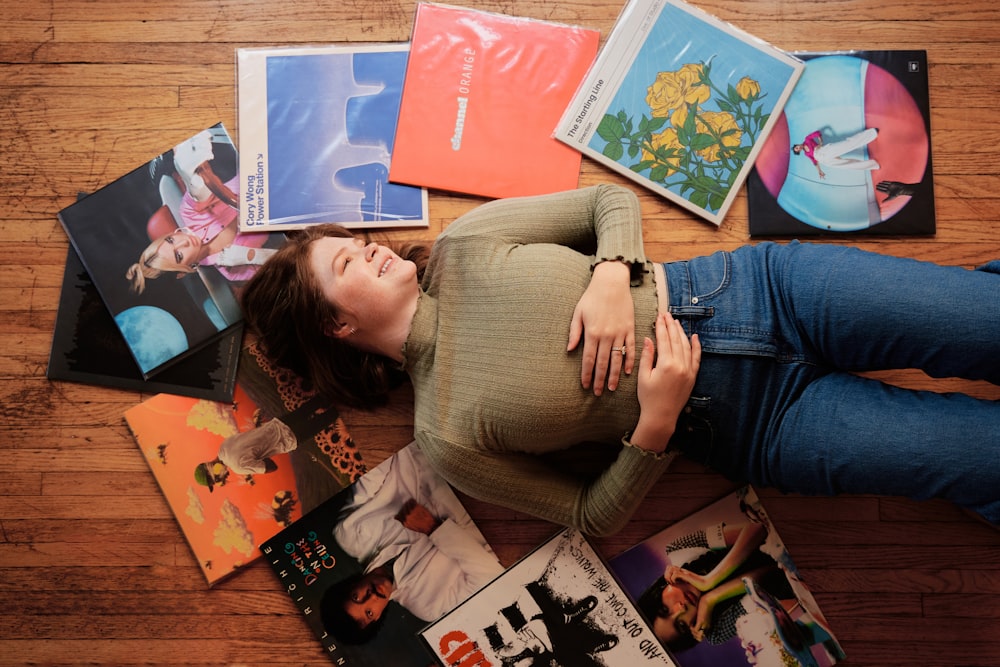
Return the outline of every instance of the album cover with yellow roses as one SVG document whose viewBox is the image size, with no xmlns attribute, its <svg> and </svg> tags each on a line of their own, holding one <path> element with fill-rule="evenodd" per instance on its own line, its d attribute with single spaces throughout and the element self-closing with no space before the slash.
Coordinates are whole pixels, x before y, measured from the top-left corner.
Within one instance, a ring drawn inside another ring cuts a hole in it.
<svg viewBox="0 0 1000 667">
<path fill-rule="evenodd" d="M 800 60 L 743 31 L 680 0 L 628 0 L 597 59 L 556 128 L 555 138 L 716 225 L 721 224 L 805 65 Z"/>
</svg>

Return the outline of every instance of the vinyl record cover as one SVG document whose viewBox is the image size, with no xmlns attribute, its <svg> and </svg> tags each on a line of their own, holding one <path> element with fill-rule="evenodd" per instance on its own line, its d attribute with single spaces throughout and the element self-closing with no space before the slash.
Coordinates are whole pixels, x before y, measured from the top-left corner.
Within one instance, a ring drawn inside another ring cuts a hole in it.
<svg viewBox="0 0 1000 667">
<path fill-rule="evenodd" d="M 353 482 L 366 470 L 363 459 L 336 407 L 314 392 L 295 374 L 270 364 L 253 344 L 242 349 L 235 395 L 230 403 L 160 393 L 127 410 L 124 417 L 210 586 L 238 571 L 262 555 L 257 546 Z"/>
<path fill-rule="evenodd" d="M 602 559 L 585 536 L 577 530 L 565 528 L 509 568 L 499 577 L 454 610 L 423 630 L 421 636 L 442 665 L 558 665 L 588 667 L 672 666 L 676 664 L 656 640 L 651 631 Z"/>
<path fill-rule="evenodd" d="M 427 192 L 422 188 L 390 183 L 387 176 L 394 153 L 396 127 L 409 47 L 405 44 L 261 48 L 237 49 L 239 135 L 244 196 L 240 203 L 240 230 L 247 231 L 300 229 L 316 223 L 337 223 L 349 228 L 428 227 Z"/>
<path fill-rule="evenodd" d="M 830 667 L 846 657 L 753 488 L 745 486 L 652 536 L 610 560 L 610 565 L 648 620 L 661 643 L 672 652 L 680 667 Z"/>
<path fill-rule="evenodd" d="M 721 224 L 804 67 L 800 60 L 680 0 L 628 0 L 596 61 L 560 120 L 555 136 L 573 148 L 712 223 Z"/>
<path fill-rule="evenodd" d="M 749 226 L 751 236 L 870 235 L 933 235 L 936 227 L 931 144 L 927 53 L 922 50 L 873 50 L 797 53 L 807 67 L 765 144 L 747 182 Z"/>
<path fill-rule="evenodd" d="M 238 289 L 285 239 L 282 234 L 241 234 L 236 229 L 238 190 L 237 153 L 225 128 L 219 124 L 200 132 L 59 212 L 59 219 L 132 354 L 144 379 L 149 379 L 169 365 L 218 339 L 243 320 L 236 296 Z"/>
<path fill-rule="evenodd" d="M 335 664 L 350 667 L 428 667 L 435 662 L 416 634 L 421 628 L 456 606 L 503 570 L 498 559 L 450 486 L 430 467 L 418 446 L 412 443 L 378 465 L 353 484 L 263 544 L 261 548 L 280 581 Z"/>
<path fill-rule="evenodd" d="M 182 360 L 166 368 L 153 379 L 145 380 L 112 316 L 108 311 L 75 250 L 70 246 L 67 256 L 46 376 L 50 380 L 67 381 L 153 393 L 170 393 L 217 401 L 231 401 L 234 393 L 239 353 L 242 342 L 243 327 L 233 327 L 216 340 Z"/>
<path fill-rule="evenodd" d="M 397 130 L 397 140 L 389 175 L 392 181 L 493 198 L 544 194 L 577 188 L 582 156 L 552 138 L 554 127 L 597 53 L 600 32 L 590 29 L 434 3 L 418 3 Z"/>
</svg>

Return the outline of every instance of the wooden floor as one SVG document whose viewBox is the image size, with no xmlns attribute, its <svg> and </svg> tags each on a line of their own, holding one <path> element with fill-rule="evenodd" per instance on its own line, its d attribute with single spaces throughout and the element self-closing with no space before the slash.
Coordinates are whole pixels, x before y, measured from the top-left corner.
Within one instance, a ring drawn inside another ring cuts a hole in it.
<svg viewBox="0 0 1000 667">
<path fill-rule="evenodd" d="M 325 665 L 330 663 L 267 567 L 259 563 L 209 591 L 121 415 L 146 396 L 124 391 L 46 381 L 45 370 L 68 243 L 55 215 L 81 191 L 93 191 L 202 128 L 221 120 L 237 135 L 233 50 L 240 46 L 314 43 L 406 41 L 410 35 L 413 0 L 26 0 L 5 4 L 0 32 L 0 460 L 0 664 Z M 847 665 L 889 667 L 918 664 L 928 667 L 1000 666 L 1000 534 L 941 502 L 916 502 L 879 497 L 799 498 L 761 490 L 760 494 L 848 654 Z M 863 247 L 969 267 L 1000 256 L 1000 104 L 1000 6 L 992 0 L 703 0 L 698 6 L 784 49 L 926 48 L 929 53 L 938 232 L 934 238 L 864 240 Z M 720 230 L 642 191 L 648 254 L 665 261 L 748 242 L 745 196 L 741 194 Z M 599 545 L 608 556 L 729 491 L 729 482 L 692 464 L 680 463 L 664 477 L 628 529 Z M 469 0 L 463 4 L 500 12 L 611 30 L 620 0 Z M 552 525 L 470 501 L 468 507 L 507 565 L 555 530 Z M 375 415 L 349 412 L 344 416 L 371 466 L 411 439 L 410 416 L 405 389 L 396 408 Z M 431 192 L 432 234 L 482 200 Z M 585 159 L 580 184 L 622 180 Z M 1000 399 L 1000 388 L 950 382 L 935 386 Z M 930 385 L 918 376 L 900 374 L 888 378 L 906 384 Z"/>
</svg>

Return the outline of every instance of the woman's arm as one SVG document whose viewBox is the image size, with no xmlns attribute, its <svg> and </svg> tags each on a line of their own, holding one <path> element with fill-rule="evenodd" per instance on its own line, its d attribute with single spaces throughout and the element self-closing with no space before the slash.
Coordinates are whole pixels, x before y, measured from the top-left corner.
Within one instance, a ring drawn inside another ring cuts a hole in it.
<svg viewBox="0 0 1000 667">
<path fill-rule="evenodd" d="M 544 519 L 560 525 L 575 527 L 587 534 L 598 536 L 609 535 L 624 527 L 650 488 L 668 467 L 674 455 L 653 456 L 635 447 L 623 446 L 615 461 L 591 481 L 555 467 L 536 455 L 507 452 L 489 452 L 442 440 L 429 433 L 416 433 L 416 440 L 436 471 L 456 489 L 474 498 Z"/>
<path fill-rule="evenodd" d="M 205 248 L 206 256 L 211 256 L 216 255 L 234 243 L 237 236 L 237 221 L 235 217 L 233 220 L 221 228 L 221 229 L 213 238 L 208 241 Z"/>
<path fill-rule="evenodd" d="M 569 247 L 594 257 L 594 264 L 609 260 L 620 260 L 633 267 L 633 279 L 644 260 L 639 200 L 632 191 L 622 186 L 603 184 L 549 195 L 501 199 L 488 202 L 455 219 L 438 237 L 435 245 L 473 236 L 479 244 L 486 238 L 501 244 L 514 245 L 548 243 Z"/>
<path fill-rule="evenodd" d="M 694 386 L 701 360 L 701 346 L 699 337 L 695 334 L 689 339 L 683 329 L 682 325 L 668 313 L 658 315 L 655 325 L 656 345 L 648 338 L 644 339 L 638 379 L 639 421 L 629 440 L 633 446 L 655 453 L 663 453 L 672 436 L 681 411 L 687 403 Z"/>
<path fill-rule="evenodd" d="M 633 305 L 629 287 L 640 279 L 645 259 L 642 243 L 641 214 L 638 199 L 632 191 L 621 186 L 604 184 L 550 195 L 499 200 L 487 203 L 456 220 L 438 238 L 437 243 L 461 242 L 465 237 L 473 237 L 478 245 L 488 238 L 499 244 L 513 245 L 550 243 L 569 247 L 593 257 L 593 273 L 590 286 L 579 303 L 570 322 L 567 351 L 575 350 L 582 341 L 581 384 L 599 396 L 606 386 L 610 391 L 617 388 L 621 372 L 632 373 L 636 358 Z"/>
<path fill-rule="evenodd" d="M 606 378 L 608 390 L 614 391 L 617 387 L 622 369 L 627 375 L 632 373 L 636 354 L 634 306 L 630 291 L 631 266 L 619 261 L 606 261 L 595 265 L 589 286 L 575 308 L 571 321 L 567 351 L 575 350 L 582 338 L 584 342 L 581 370 L 581 383 L 584 388 L 592 387 L 595 395 L 603 393 Z"/>
<path fill-rule="evenodd" d="M 726 525 L 723 530 L 723 535 L 729 550 L 726 554 L 713 569 L 703 575 L 693 573 L 683 568 L 668 568 L 667 573 L 676 578 L 685 580 L 703 592 L 710 591 L 721 585 L 746 562 L 750 555 L 756 551 L 766 538 L 766 528 L 761 524 L 750 522 L 736 525 Z"/>
<path fill-rule="evenodd" d="M 702 596 L 699 601 L 695 623 L 691 628 L 692 634 L 696 640 L 703 641 L 706 632 L 712 627 L 712 617 L 716 606 L 724 601 L 747 593 L 747 587 L 743 580 L 745 578 L 756 580 L 774 568 L 774 566 L 763 566 L 751 571 L 739 579 L 734 579 L 724 583 Z"/>
<path fill-rule="evenodd" d="M 808 144 L 813 148 L 820 146 L 823 142 L 822 132 L 818 130 L 811 133 L 804 138 L 804 143 Z"/>
</svg>

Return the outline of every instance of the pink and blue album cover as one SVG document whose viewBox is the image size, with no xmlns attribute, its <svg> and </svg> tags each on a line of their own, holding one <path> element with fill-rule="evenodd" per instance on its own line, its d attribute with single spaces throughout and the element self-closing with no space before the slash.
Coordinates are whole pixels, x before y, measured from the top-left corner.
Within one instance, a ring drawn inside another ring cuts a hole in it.
<svg viewBox="0 0 1000 667">
<path fill-rule="evenodd" d="M 145 381 L 226 337 L 225 348 L 205 361 L 214 369 L 227 365 L 226 376 L 233 377 L 230 363 L 239 346 L 243 317 L 238 298 L 244 284 L 286 240 L 281 233 L 243 233 L 237 228 L 238 204 L 242 197 L 237 151 L 226 128 L 220 123 L 198 132 L 60 211 L 58 217 L 71 242 L 72 247 L 122 337 L 111 346 L 124 342 L 134 361 L 134 371 Z M 99 336 L 99 329 L 84 331 L 83 336 Z"/>
<path fill-rule="evenodd" d="M 861 234 L 868 235 L 922 235 L 935 233 L 935 223 L 927 58 L 925 50 L 850 51 L 796 54 L 806 62 L 806 68 L 763 148 L 747 183 L 750 236 L 785 236 Z"/>
</svg>

